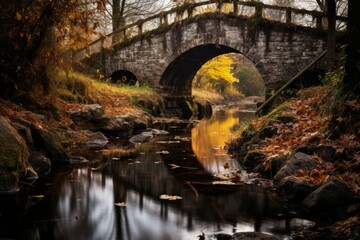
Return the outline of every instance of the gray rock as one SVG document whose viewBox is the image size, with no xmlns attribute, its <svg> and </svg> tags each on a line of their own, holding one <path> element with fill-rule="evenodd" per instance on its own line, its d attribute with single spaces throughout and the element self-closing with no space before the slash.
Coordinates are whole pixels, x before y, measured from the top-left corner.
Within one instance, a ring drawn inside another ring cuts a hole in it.
<svg viewBox="0 0 360 240">
<path fill-rule="evenodd" d="M 90 133 L 87 140 L 85 144 L 87 148 L 94 150 L 98 150 L 103 149 L 108 142 L 109 142 L 108 139 L 103 133 L 99 132 L 94 132 L 96 133 Z"/>
<path fill-rule="evenodd" d="M 331 145 L 321 145 L 317 147 L 316 151 L 320 157 L 327 161 L 334 162 L 337 158 L 338 157 L 336 153 L 336 149 Z"/>
<path fill-rule="evenodd" d="M 148 124 L 147 125 L 147 120 L 145 119 L 141 119 L 137 117 L 137 118 L 134 119 L 134 129 L 139 130 L 146 129 Z"/>
<path fill-rule="evenodd" d="M 39 152 L 32 152 L 29 158 L 29 162 L 32 167 L 38 175 L 39 177 L 47 175 L 50 172 L 51 168 L 51 161 L 41 153 Z"/>
<path fill-rule="evenodd" d="M 165 130 L 151 129 L 151 132 L 155 135 L 165 135 L 170 133 Z"/>
<path fill-rule="evenodd" d="M 317 167 L 318 163 L 310 156 L 306 154 L 301 152 L 296 152 L 298 153 L 295 153 L 277 173 L 274 177 L 274 183 L 277 184 L 283 179 L 288 176 L 295 175 L 298 170 L 303 169 L 307 170 L 311 170 Z"/>
<path fill-rule="evenodd" d="M 141 144 L 149 142 L 153 137 L 153 134 L 150 132 L 143 132 L 143 133 L 136 135 L 132 136 L 129 140 L 129 142 L 133 143 L 134 144 Z"/>
<path fill-rule="evenodd" d="M 256 166 L 253 170 L 253 171 L 261 174 L 264 176 L 272 179 L 277 173 L 284 165 L 286 162 L 288 158 L 288 156 L 286 155 L 280 155 L 280 156 L 273 158 L 269 161 L 271 161 L 271 167 L 267 169 L 266 169 L 264 164 L 262 162 Z"/>
<path fill-rule="evenodd" d="M 47 129 L 42 126 L 38 126 L 33 124 L 31 127 L 34 144 L 35 148 L 39 151 L 41 150 L 45 150 L 48 156 L 53 160 L 57 160 L 67 158 L 70 150 L 71 142 L 71 137 L 67 131 L 59 128 Z"/>
<path fill-rule="evenodd" d="M 70 113 L 70 115 L 72 119 L 75 123 L 81 123 L 93 120 L 93 119 L 97 119 L 104 115 L 104 110 L 102 106 L 98 104 L 89 104 L 91 105 L 86 105 L 79 109 Z"/>
<path fill-rule="evenodd" d="M 298 178 L 296 178 L 289 176 L 290 177 L 286 177 L 280 181 L 278 188 L 279 191 L 284 194 L 286 198 L 292 201 L 302 202 L 307 196 L 317 188 L 317 186 L 306 182 Z"/>
<path fill-rule="evenodd" d="M 59 160 L 62 162 L 70 164 L 81 164 L 90 162 L 85 158 L 80 156 L 67 156 L 69 157 Z"/>
<path fill-rule="evenodd" d="M 337 179 L 332 179 L 324 184 L 314 191 L 303 201 L 303 205 L 308 209 L 316 213 L 329 213 L 334 212 L 336 208 L 349 205 L 354 203 L 356 196 L 354 192 L 348 184 L 341 180 Z"/>
<path fill-rule="evenodd" d="M 235 240 L 278 240 L 277 238 L 271 235 L 263 233 L 257 232 L 240 232 L 232 235 L 232 239 Z"/>
<path fill-rule="evenodd" d="M 265 155 L 263 153 L 256 151 L 249 151 L 246 156 L 242 162 L 242 165 L 245 169 L 250 170 L 254 170 L 258 165 L 263 163 L 265 159 Z"/>
<path fill-rule="evenodd" d="M 106 132 L 122 132 L 131 133 L 133 129 L 133 125 L 134 125 L 133 119 L 129 118 L 128 115 L 110 116 L 104 115 L 100 120 L 99 118 L 99 123 L 98 130 Z"/>
<path fill-rule="evenodd" d="M 25 173 L 26 169 L 29 165 L 28 162 L 29 152 L 24 140 L 12 126 L 6 118 L 0 116 L 0 181 L 0 192 L 7 193 L 18 192 L 18 183 L 20 175 Z"/>
<path fill-rule="evenodd" d="M 99 127 L 98 125 L 100 120 L 103 116 L 104 114 L 104 110 L 102 106 L 98 104 L 93 104 L 89 105 L 85 105 L 76 111 L 70 112 L 70 116 L 74 123 L 73 128 L 77 130 L 84 129 L 86 129 L 94 131 L 98 131 Z"/>
</svg>

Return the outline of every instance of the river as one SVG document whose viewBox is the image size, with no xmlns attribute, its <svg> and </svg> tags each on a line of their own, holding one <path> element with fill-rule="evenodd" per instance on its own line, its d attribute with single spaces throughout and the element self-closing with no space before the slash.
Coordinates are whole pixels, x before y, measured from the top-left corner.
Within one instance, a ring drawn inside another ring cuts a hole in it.
<svg viewBox="0 0 360 240">
<path fill-rule="evenodd" d="M 290 234 L 293 229 L 312 224 L 302 219 L 285 217 L 281 200 L 273 193 L 265 191 L 258 186 L 245 184 L 237 188 L 219 184 L 217 188 L 207 184 L 213 183 L 212 175 L 239 168 L 238 164 L 226 151 L 226 144 L 234 134 L 234 130 L 254 118 L 253 112 L 242 111 L 237 107 L 216 111 L 212 117 L 193 124 L 163 126 L 171 134 L 154 137 L 151 142 L 137 147 L 137 153 L 122 158 L 115 149 L 128 144 L 126 139 L 113 139 L 105 156 L 99 152 L 92 153 L 94 163 L 82 165 L 54 167 L 48 177 L 39 179 L 31 186 L 23 186 L 17 199 L 2 199 L 0 203 L 0 238 L 17 239 L 82 239 L 177 240 L 196 240 L 202 233 L 206 234 L 206 239 L 216 239 L 215 235 L 221 233 L 228 234 L 251 231 L 270 233 L 281 239 L 290 239 Z M 177 200 L 160 199 L 175 195 Z M 238 170 L 239 175 L 246 178 L 246 174 Z"/>
</svg>

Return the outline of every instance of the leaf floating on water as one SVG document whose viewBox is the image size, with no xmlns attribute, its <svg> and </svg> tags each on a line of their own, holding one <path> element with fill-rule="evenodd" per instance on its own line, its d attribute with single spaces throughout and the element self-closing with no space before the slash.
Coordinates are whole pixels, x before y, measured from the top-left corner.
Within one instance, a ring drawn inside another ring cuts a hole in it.
<svg viewBox="0 0 360 240">
<path fill-rule="evenodd" d="M 174 195 L 170 195 L 162 194 L 161 196 L 160 194 L 160 199 L 165 200 L 175 201 L 176 200 L 181 200 L 182 198 L 182 197 Z"/>
<path fill-rule="evenodd" d="M 169 164 L 170 168 L 171 169 L 182 168 L 192 170 L 196 170 L 199 168 L 193 167 L 187 167 L 181 166 L 174 164 Z"/>
<path fill-rule="evenodd" d="M 213 181 L 212 184 L 215 185 L 234 185 L 236 184 L 230 181 Z"/>
<path fill-rule="evenodd" d="M 41 199 L 45 197 L 44 195 L 32 195 L 33 198 Z"/>
<path fill-rule="evenodd" d="M 230 164 L 227 162 L 222 166 L 226 169 L 230 168 Z"/>
<path fill-rule="evenodd" d="M 119 202 L 121 203 L 116 203 L 113 205 L 120 207 L 126 207 L 126 203 L 124 202 Z"/>
<path fill-rule="evenodd" d="M 180 140 L 186 142 L 186 141 L 190 141 L 190 138 L 186 137 L 175 136 L 174 139 L 176 140 Z"/>
<path fill-rule="evenodd" d="M 164 150 L 162 151 L 155 152 L 158 154 L 169 154 L 169 152 Z"/>
<path fill-rule="evenodd" d="M 180 141 L 157 141 L 157 143 L 162 144 L 169 144 L 180 143 Z"/>
<path fill-rule="evenodd" d="M 180 166 L 175 164 L 169 164 L 171 170 L 172 169 L 180 168 Z"/>
</svg>

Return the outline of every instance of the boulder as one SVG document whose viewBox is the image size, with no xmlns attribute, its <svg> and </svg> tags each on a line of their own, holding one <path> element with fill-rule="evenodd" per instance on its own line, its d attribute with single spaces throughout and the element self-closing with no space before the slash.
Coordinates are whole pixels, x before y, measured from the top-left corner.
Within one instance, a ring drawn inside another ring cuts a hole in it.
<svg viewBox="0 0 360 240">
<path fill-rule="evenodd" d="M 256 166 L 253 170 L 255 172 L 259 173 L 268 178 L 272 179 L 277 173 L 284 165 L 286 162 L 288 158 L 288 155 L 282 155 L 275 157 L 270 160 L 271 162 L 271 168 L 266 169 L 264 164 L 263 163 L 263 162 Z"/>
<path fill-rule="evenodd" d="M 241 164 L 245 169 L 250 170 L 254 170 L 259 164 L 263 164 L 263 163 L 265 159 L 265 155 L 262 153 L 258 151 L 249 151 L 243 160 Z"/>
<path fill-rule="evenodd" d="M 232 239 L 235 240 L 278 240 L 277 238 L 271 235 L 263 233 L 257 232 L 240 232 L 232 235 Z"/>
<path fill-rule="evenodd" d="M 98 123 L 100 119 L 104 116 L 104 110 L 102 106 L 98 104 L 92 104 L 90 105 L 86 105 L 76 111 L 70 112 L 70 116 L 74 123 L 73 129 L 74 127 L 76 130 L 85 129 L 86 129 L 94 131 L 98 131 Z"/>
<path fill-rule="evenodd" d="M 134 130 L 145 130 L 147 128 L 148 124 L 148 119 L 145 119 L 137 117 L 134 120 Z"/>
<path fill-rule="evenodd" d="M 165 130 L 152 129 L 150 130 L 153 135 L 164 135 L 169 134 L 169 132 Z"/>
<path fill-rule="evenodd" d="M 0 116 L 0 181 L 0 193 L 9 193 L 18 191 L 18 183 L 20 175 L 26 172 L 26 168 L 28 167 L 28 160 L 29 154 L 28 149 L 24 140 L 12 126 L 6 118 Z"/>
<path fill-rule="evenodd" d="M 279 192 L 281 192 L 287 199 L 292 201 L 301 202 L 312 192 L 317 188 L 317 186 L 306 182 L 304 180 L 290 176 L 288 176 L 281 180 L 278 187 Z"/>
<path fill-rule="evenodd" d="M 271 125 L 263 127 L 259 131 L 259 138 L 261 139 L 270 138 L 276 135 L 277 134 L 277 130 L 278 130 L 275 126 Z"/>
<path fill-rule="evenodd" d="M 314 191 L 308 196 L 307 196 L 303 202 L 303 205 L 312 212 L 317 213 L 323 214 L 336 215 L 335 210 L 340 208 L 345 207 L 355 202 L 356 196 L 354 192 L 348 184 L 341 180 L 337 179 L 332 179 L 327 182 Z"/>
<path fill-rule="evenodd" d="M 33 152 L 30 154 L 29 161 L 30 164 L 37 174 L 37 175 L 41 177 L 46 175 L 50 172 L 51 168 L 51 161 L 41 153 L 39 152 Z"/>
<path fill-rule="evenodd" d="M 108 142 L 109 142 L 108 139 L 103 133 L 99 132 L 94 132 L 96 133 L 91 133 L 88 135 L 88 139 L 86 140 L 85 144 L 88 149 L 97 150 L 103 149 Z"/>
<path fill-rule="evenodd" d="M 120 132 L 129 134 L 132 132 L 134 124 L 134 120 L 125 115 L 111 116 L 105 115 L 100 119 L 97 121 L 98 125 L 94 130 L 94 128 L 89 130 L 91 130 L 100 131 L 110 133 L 118 133 Z"/>
<path fill-rule="evenodd" d="M 132 136 L 129 140 L 129 142 L 133 143 L 134 144 L 141 144 L 149 142 L 153 137 L 153 133 L 151 132 L 143 132 L 143 133 L 136 135 Z"/>
<path fill-rule="evenodd" d="M 48 156 L 53 160 L 57 160 L 67 158 L 70 150 L 71 142 L 70 140 L 71 138 L 68 132 L 64 130 L 59 128 L 47 129 L 45 127 L 34 125 L 32 125 L 31 128 L 34 144 L 36 150 L 41 151 L 45 150 Z"/>
<path fill-rule="evenodd" d="M 82 124 L 93 120 L 94 119 L 99 119 L 100 117 L 104 115 L 104 110 L 102 106 L 98 104 L 89 104 L 91 105 L 86 105 L 79 109 L 72 112 L 70 112 L 70 116 L 75 123 L 78 124 Z"/>
<path fill-rule="evenodd" d="M 297 171 L 301 169 L 307 170 L 311 170 L 317 167 L 318 163 L 309 155 L 301 152 L 297 152 L 292 156 L 289 159 L 286 163 L 277 173 L 274 177 L 274 183 L 277 184 L 283 179 L 288 176 L 295 175 L 296 175 Z"/>
<path fill-rule="evenodd" d="M 332 162 L 336 161 L 340 156 L 340 154 L 337 154 L 335 147 L 331 145 L 321 145 L 317 147 L 316 152 L 321 158 L 327 161 Z"/>
</svg>

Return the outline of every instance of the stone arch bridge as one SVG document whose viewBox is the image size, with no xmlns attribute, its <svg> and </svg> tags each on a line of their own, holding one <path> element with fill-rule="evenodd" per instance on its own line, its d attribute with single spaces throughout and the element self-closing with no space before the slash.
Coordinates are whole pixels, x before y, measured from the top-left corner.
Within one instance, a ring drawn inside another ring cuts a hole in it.
<svg viewBox="0 0 360 240">
<path fill-rule="evenodd" d="M 131 71 L 140 81 L 150 80 L 157 90 L 166 97 L 186 97 L 191 96 L 191 87 L 194 76 L 204 63 L 217 56 L 229 53 L 241 53 L 251 60 L 260 72 L 267 87 L 279 86 L 285 83 L 326 50 L 326 30 L 322 25 L 326 16 L 319 12 L 266 5 L 258 2 L 224 1 L 204 1 L 200 3 L 190 4 L 161 13 L 144 20 L 141 20 L 122 29 L 121 42 L 108 44 L 106 38 L 102 38 L 94 42 L 88 50 L 92 57 L 88 61 L 94 66 L 103 69 L 107 77 L 119 70 Z M 338 22 L 346 20 L 338 16 Z M 85 53 L 79 51 L 79 55 Z M 111 45 L 110 49 L 105 47 Z"/>
</svg>

